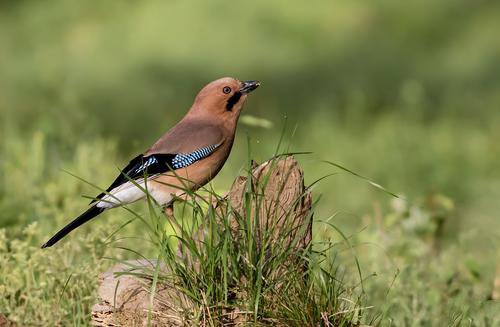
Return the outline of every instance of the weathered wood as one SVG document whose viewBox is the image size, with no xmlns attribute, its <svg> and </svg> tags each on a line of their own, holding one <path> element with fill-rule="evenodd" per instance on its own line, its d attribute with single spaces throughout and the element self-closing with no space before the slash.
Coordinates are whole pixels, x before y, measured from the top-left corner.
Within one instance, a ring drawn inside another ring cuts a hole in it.
<svg viewBox="0 0 500 327">
<path fill-rule="evenodd" d="M 309 218 L 312 202 L 311 194 L 305 190 L 303 172 L 294 157 L 290 156 L 267 161 L 252 170 L 252 186 L 255 193 L 262 194 L 261 201 L 251 201 L 251 216 L 259 219 L 259 228 L 256 232 L 259 240 L 262 238 L 262 234 L 267 232 L 272 234 L 271 242 L 283 237 L 283 233 L 287 234 L 287 241 L 280 244 L 290 245 L 293 241 L 297 241 L 296 248 L 303 248 L 310 243 L 312 236 L 312 219 Z M 234 182 L 226 198 L 232 208 L 242 216 L 246 218 L 244 198 L 247 187 L 247 177 L 239 176 Z M 232 220 L 232 227 L 234 231 L 241 230 L 237 220 Z M 306 231 L 299 230 L 305 224 Z M 296 240 L 297 236 L 301 239 Z"/>
<path fill-rule="evenodd" d="M 266 231 L 273 236 L 267 241 L 271 244 L 279 238 L 285 238 L 286 242 L 277 242 L 286 245 L 294 244 L 294 249 L 298 251 L 308 245 L 311 240 L 312 221 L 309 216 L 312 202 L 310 193 L 305 190 L 302 170 L 293 156 L 289 156 L 270 160 L 252 169 L 252 186 L 255 192 L 262 195 L 262 199 L 257 206 L 254 201 L 250 211 L 251 217 L 259 219 L 259 228 L 256 233 L 259 242 Z M 118 272 L 129 270 L 129 266 L 121 264 L 114 267 L 101 275 L 99 290 L 99 303 L 94 306 L 92 312 L 92 323 L 97 326 L 134 326 L 147 325 L 148 317 L 148 312 L 151 308 L 151 319 L 152 325 L 161 326 L 188 326 L 188 322 L 184 321 L 185 313 L 192 306 L 188 298 L 179 291 L 168 285 L 160 285 L 152 302 L 149 293 L 151 286 L 150 280 L 129 275 L 116 276 Z M 249 185 L 246 176 L 239 176 L 235 180 L 230 190 L 222 202 L 214 205 L 217 210 L 221 210 L 229 204 L 233 210 L 243 217 L 246 217 L 245 204 L 245 191 Z M 230 312 L 233 325 L 243 323 L 244 319 L 236 312 Z M 237 236 L 240 229 L 236 220 L 231 220 L 231 230 Z M 137 261 L 133 263 L 138 267 L 152 265 L 149 261 Z"/>
<path fill-rule="evenodd" d="M 149 311 L 152 326 L 184 326 L 181 311 L 192 306 L 190 301 L 180 292 L 168 285 L 158 285 L 154 298 L 150 298 L 151 280 L 134 276 L 128 273 L 142 274 L 146 269 L 152 271 L 155 265 L 155 261 L 135 260 L 115 266 L 100 276 L 98 292 L 99 302 L 92 307 L 92 325 L 105 327 L 112 326 L 140 326 L 147 324 Z M 120 272 L 127 272 L 127 274 L 119 275 Z"/>
</svg>

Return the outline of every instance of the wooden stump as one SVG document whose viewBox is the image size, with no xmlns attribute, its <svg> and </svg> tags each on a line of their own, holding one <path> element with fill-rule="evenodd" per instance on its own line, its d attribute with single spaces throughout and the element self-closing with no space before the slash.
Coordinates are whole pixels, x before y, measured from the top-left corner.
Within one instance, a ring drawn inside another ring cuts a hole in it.
<svg viewBox="0 0 500 327">
<path fill-rule="evenodd" d="M 141 274 L 146 266 L 154 269 L 156 261 L 134 260 L 115 266 L 100 276 L 98 294 L 100 302 L 92 307 L 92 325 L 105 327 L 112 326 L 138 326 L 147 325 L 149 313 L 152 326 L 184 326 L 181 312 L 184 308 L 192 306 L 189 300 L 180 292 L 168 285 L 159 285 L 152 300 L 150 296 L 151 280 L 144 278 L 138 278 L 129 274 L 117 275 L 117 273 L 124 272 Z"/>
<path fill-rule="evenodd" d="M 253 168 L 251 176 L 252 185 L 248 185 L 248 177 L 240 176 L 236 178 L 230 190 L 221 203 L 215 204 L 216 210 L 223 210 L 224 206 L 228 205 L 243 218 L 250 212 L 251 217 L 259 220 L 259 228 L 256 232 L 258 242 L 265 231 L 272 231 L 271 242 L 281 237 L 287 240 L 279 244 L 292 245 L 294 250 L 298 251 L 306 247 L 311 241 L 312 220 L 310 214 L 312 200 L 304 185 L 303 172 L 294 157 L 288 156 L 270 160 Z M 148 325 L 148 318 L 153 326 L 186 326 L 190 323 L 184 320 L 186 307 L 188 310 L 192 305 L 187 297 L 179 291 L 168 285 L 159 285 L 153 300 L 150 295 L 151 281 L 145 278 L 140 278 L 129 275 L 118 276 L 117 272 L 130 271 L 129 265 L 120 264 L 101 275 L 98 292 L 100 302 L 94 306 L 92 312 L 92 323 L 97 326 L 137 326 Z M 250 211 L 245 206 L 245 192 L 250 186 L 263 197 L 258 207 L 252 202 Z M 131 263 L 139 268 L 155 264 L 147 261 L 136 261 Z M 231 231 L 236 235 L 241 228 L 235 219 L 231 224 Z M 234 312 L 233 325 L 243 323 L 241 316 Z M 285 229 L 287 233 L 283 236 Z"/>
<path fill-rule="evenodd" d="M 259 240 L 265 231 L 272 232 L 274 240 L 282 236 L 280 232 L 288 231 L 287 240 L 284 244 L 289 245 L 295 240 L 297 249 L 306 247 L 310 243 L 312 236 L 312 218 L 307 222 L 311 208 L 312 202 L 311 194 L 305 190 L 303 172 L 294 157 L 290 156 L 271 160 L 253 168 L 252 175 L 252 187 L 254 192 L 263 195 L 261 201 L 251 201 L 251 216 L 259 219 L 257 234 Z M 239 176 L 235 180 L 226 198 L 232 209 L 245 218 L 247 209 L 244 204 L 244 196 L 247 189 L 247 177 Z M 234 219 L 232 229 L 235 231 L 239 230 L 238 222 Z M 305 233 L 298 233 L 306 221 L 307 225 Z M 296 240 L 297 236 L 301 239 Z"/>
</svg>

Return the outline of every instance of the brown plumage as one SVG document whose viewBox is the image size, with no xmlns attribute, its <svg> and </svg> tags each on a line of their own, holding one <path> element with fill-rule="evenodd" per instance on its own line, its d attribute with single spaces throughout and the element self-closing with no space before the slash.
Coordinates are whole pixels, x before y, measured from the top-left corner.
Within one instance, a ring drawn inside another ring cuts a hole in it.
<svg viewBox="0 0 500 327">
<path fill-rule="evenodd" d="M 50 247 L 74 229 L 108 209 L 134 202 L 145 197 L 145 192 L 135 185 L 147 186 L 148 191 L 159 205 L 170 206 L 175 196 L 182 195 L 184 187 L 195 190 L 210 181 L 220 170 L 228 157 L 231 150 L 240 113 L 249 93 L 257 88 L 260 84 L 255 81 L 242 82 L 233 78 L 226 77 L 214 81 L 205 86 L 197 95 L 192 106 L 184 118 L 166 133 L 152 146 L 142 154 L 133 159 L 105 192 L 97 196 L 95 200 L 91 202 L 90 208 L 66 226 L 45 243 L 41 248 Z M 136 180 L 133 184 L 129 179 Z"/>
</svg>

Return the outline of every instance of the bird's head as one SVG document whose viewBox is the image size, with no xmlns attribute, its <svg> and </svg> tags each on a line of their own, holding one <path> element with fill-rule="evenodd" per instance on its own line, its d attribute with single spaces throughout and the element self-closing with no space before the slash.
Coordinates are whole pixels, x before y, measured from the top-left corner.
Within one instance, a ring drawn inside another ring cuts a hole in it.
<svg viewBox="0 0 500 327">
<path fill-rule="evenodd" d="M 193 109 L 199 113 L 211 115 L 216 115 L 230 120 L 238 117 L 249 93 L 256 89 L 261 84 L 257 81 L 240 81 L 230 77 L 226 77 L 214 81 L 205 86 L 198 94 L 193 105 Z"/>
</svg>

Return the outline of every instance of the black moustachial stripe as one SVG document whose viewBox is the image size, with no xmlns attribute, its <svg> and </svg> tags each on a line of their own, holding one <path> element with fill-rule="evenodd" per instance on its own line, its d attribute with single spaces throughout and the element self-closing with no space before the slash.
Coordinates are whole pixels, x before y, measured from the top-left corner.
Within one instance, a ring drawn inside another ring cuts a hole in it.
<svg viewBox="0 0 500 327">
<path fill-rule="evenodd" d="M 241 98 L 242 94 L 241 92 L 237 91 L 229 98 L 227 102 L 226 109 L 229 111 L 231 111 L 234 106 L 239 100 Z"/>
</svg>

